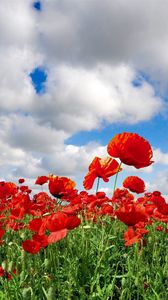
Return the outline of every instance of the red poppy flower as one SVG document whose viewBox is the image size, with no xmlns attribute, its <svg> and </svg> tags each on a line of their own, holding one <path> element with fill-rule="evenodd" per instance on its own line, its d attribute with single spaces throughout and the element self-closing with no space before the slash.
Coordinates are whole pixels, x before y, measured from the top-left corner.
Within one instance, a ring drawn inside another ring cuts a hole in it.
<svg viewBox="0 0 168 300">
<path fill-rule="evenodd" d="M 57 212 L 53 214 L 48 216 L 47 219 L 47 229 L 52 232 L 54 232 L 58 230 L 61 230 L 66 228 L 67 220 L 68 216 L 64 213 L 60 211 Z"/>
<path fill-rule="evenodd" d="M 157 207 L 161 207 L 166 204 L 166 201 L 164 197 L 162 197 L 161 193 L 159 191 L 155 191 L 151 194 L 150 201 L 153 202 Z"/>
<path fill-rule="evenodd" d="M 133 194 L 130 193 L 127 189 L 123 189 L 117 188 L 114 192 L 113 194 L 112 201 L 113 204 L 118 206 L 118 204 L 125 204 L 132 203 L 134 201 L 134 197 Z"/>
<path fill-rule="evenodd" d="M 65 177 L 61 177 L 53 175 L 50 175 L 49 178 L 49 185 L 48 185 L 50 193 L 55 197 L 57 198 L 61 198 L 65 195 L 73 191 L 75 186 L 76 185 L 74 181 L 73 181 L 69 178 Z"/>
<path fill-rule="evenodd" d="M 48 245 L 48 236 L 44 235 L 34 234 L 32 237 L 32 239 L 40 243 L 41 245 L 41 247 L 47 247 Z"/>
<path fill-rule="evenodd" d="M 28 225 L 29 230 L 37 232 L 39 231 L 41 226 L 42 226 L 42 219 L 41 218 L 38 218 L 31 220 Z"/>
<path fill-rule="evenodd" d="M 76 216 L 68 216 L 66 224 L 66 228 L 70 230 L 71 230 L 79 226 L 81 222 L 81 220 Z"/>
<path fill-rule="evenodd" d="M 12 209 L 11 210 L 11 218 L 16 219 L 23 219 L 24 215 L 25 215 L 25 211 L 24 207 L 17 207 Z"/>
<path fill-rule="evenodd" d="M 30 191 L 28 186 L 22 185 L 24 186 L 20 186 L 20 190 L 22 193 L 26 192 L 26 193 Z"/>
<path fill-rule="evenodd" d="M 35 240 L 25 240 L 22 244 L 23 249 L 27 252 L 33 254 L 35 254 L 39 252 L 41 248 L 41 243 L 40 243 Z"/>
<path fill-rule="evenodd" d="M 71 207 L 71 205 L 63 207 L 62 210 L 62 212 L 66 213 L 68 215 L 74 215 L 79 211 L 80 211 L 81 208 L 80 208 L 78 204 L 74 205 L 72 205 Z"/>
<path fill-rule="evenodd" d="M 28 227 L 28 229 L 37 233 L 40 235 L 44 235 L 46 231 L 47 221 L 47 217 L 42 217 L 44 218 L 37 218 L 30 221 L 27 227 Z"/>
<path fill-rule="evenodd" d="M 0 277 L 6 276 L 5 275 L 5 271 L 1 265 L 0 267 Z"/>
<path fill-rule="evenodd" d="M 0 240 L 5 233 L 5 230 L 2 228 L 0 228 Z"/>
<path fill-rule="evenodd" d="M 140 178 L 136 176 L 128 176 L 123 182 L 123 187 L 127 188 L 128 189 L 133 192 L 138 193 L 143 193 L 145 190 L 145 185 L 144 181 Z"/>
<path fill-rule="evenodd" d="M 2 181 L 1 183 L 0 181 L 0 197 L 1 199 L 10 197 L 11 196 L 12 196 L 17 193 L 17 187 L 14 183 L 10 182 L 6 182 Z"/>
<path fill-rule="evenodd" d="M 15 220 L 11 220 L 10 219 L 6 220 L 6 229 L 11 229 L 15 231 L 22 230 L 25 226 L 26 225 L 22 222 L 18 222 L 20 223 L 13 221 Z"/>
<path fill-rule="evenodd" d="M 158 231 L 163 231 L 163 226 L 159 225 L 156 227 L 157 232 Z"/>
<path fill-rule="evenodd" d="M 25 179 L 21 178 L 19 178 L 18 182 L 21 184 L 25 182 Z"/>
<path fill-rule="evenodd" d="M 116 210 L 115 213 L 118 219 L 123 222 L 127 225 L 129 226 L 133 226 L 139 222 L 145 222 L 148 220 L 145 208 L 141 205 L 135 204 L 131 203 L 133 204 L 126 204 L 119 207 L 120 208 Z"/>
<path fill-rule="evenodd" d="M 155 209 L 156 209 L 156 205 L 155 204 L 147 203 L 146 205 L 145 203 L 145 208 L 146 212 L 149 216 L 153 214 Z"/>
<path fill-rule="evenodd" d="M 163 204 L 159 206 L 158 205 L 158 210 L 161 214 L 166 215 L 168 215 L 168 203 L 165 203 Z"/>
<path fill-rule="evenodd" d="M 113 215 L 114 211 L 113 212 L 113 208 L 110 204 L 106 204 L 102 206 L 101 210 L 101 214 L 106 215 L 106 214 L 109 215 Z"/>
<path fill-rule="evenodd" d="M 35 182 L 35 184 L 42 185 L 48 182 L 49 178 L 46 176 L 38 176 Z"/>
<path fill-rule="evenodd" d="M 127 230 L 124 234 L 125 246 L 130 246 L 134 244 L 135 243 L 139 242 L 142 236 L 141 235 L 137 235 L 133 227 L 131 226 L 129 226 Z"/>
<path fill-rule="evenodd" d="M 112 138 L 107 147 L 108 154 L 112 156 L 112 157 L 116 157 L 120 159 L 124 164 L 133 166 L 138 169 L 141 168 L 146 167 L 152 164 L 154 162 L 150 160 L 152 159 L 153 153 L 150 145 L 149 142 L 142 137 L 135 133 L 131 133 L 123 132 L 125 133 L 118 134 Z"/>
<path fill-rule="evenodd" d="M 89 166 L 89 171 L 85 177 L 83 183 L 84 188 L 88 190 L 92 188 L 93 185 L 96 178 L 98 177 L 102 178 L 105 182 L 108 182 L 109 181 L 109 177 L 115 174 L 120 171 L 121 171 L 121 167 L 120 169 L 119 166 L 118 162 L 114 159 L 109 157 L 103 158 L 95 157 Z"/>
</svg>

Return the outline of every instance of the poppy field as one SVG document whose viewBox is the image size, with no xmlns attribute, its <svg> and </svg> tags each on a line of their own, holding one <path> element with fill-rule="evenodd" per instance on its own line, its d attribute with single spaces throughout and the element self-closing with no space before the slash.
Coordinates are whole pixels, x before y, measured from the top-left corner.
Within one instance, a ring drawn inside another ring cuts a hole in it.
<svg viewBox="0 0 168 300">
<path fill-rule="evenodd" d="M 88 300 L 111 300 L 164 300 L 168 299 L 168 204 L 160 191 L 154 191 L 146 192 L 144 180 L 136 176 L 129 176 L 124 179 L 122 187 L 117 187 L 117 178 L 127 164 L 138 169 L 147 167 L 154 163 L 152 148 L 147 140 L 135 133 L 124 132 L 113 137 L 107 146 L 107 158 L 94 157 L 88 168 L 88 173 L 84 176 L 82 192 L 77 190 L 75 182 L 69 178 L 51 174 L 38 176 L 34 184 L 42 190 L 36 194 L 27 186 L 24 178 L 19 178 L 17 183 L 1 181 L 0 186 L 0 299 L 5 300 L 32 300 L 44 299 L 49 300 L 59 299 L 64 300 Z M 99 189 L 100 181 L 108 182 L 112 175 L 114 180 L 114 185 L 111 189 L 111 198 Z M 48 192 L 43 192 L 43 185 L 47 188 Z M 94 185 L 96 192 L 90 193 Z"/>
</svg>

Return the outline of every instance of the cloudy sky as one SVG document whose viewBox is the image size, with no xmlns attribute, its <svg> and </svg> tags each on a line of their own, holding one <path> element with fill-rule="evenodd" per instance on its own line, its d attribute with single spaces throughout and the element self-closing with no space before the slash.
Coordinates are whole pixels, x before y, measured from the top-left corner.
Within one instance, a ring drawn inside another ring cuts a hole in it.
<svg viewBox="0 0 168 300">
<path fill-rule="evenodd" d="M 147 184 L 148 190 L 161 190 L 163 194 L 168 194 L 168 43 L 168 0 L 103 0 L 43 0 L 39 1 L 25 0 L 0 0 L 0 154 L 0 180 L 11 180 L 15 182 L 18 178 L 23 177 L 32 184 L 38 175 L 47 175 L 51 173 L 62 176 L 68 176 L 75 180 L 78 188 L 82 190 L 82 180 L 87 171 L 88 165 L 95 156 L 107 156 L 106 145 L 115 134 L 125 131 L 139 133 L 151 143 L 154 153 L 155 164 L 141 171 L 127 166 L 120 176 L 119 184 L 126 175 L 137 175 L 144 179 Z M 102 182 L 101 188 L 111 188 L 113 181 L 113 177 L 108 185 Z"/>
</svg>

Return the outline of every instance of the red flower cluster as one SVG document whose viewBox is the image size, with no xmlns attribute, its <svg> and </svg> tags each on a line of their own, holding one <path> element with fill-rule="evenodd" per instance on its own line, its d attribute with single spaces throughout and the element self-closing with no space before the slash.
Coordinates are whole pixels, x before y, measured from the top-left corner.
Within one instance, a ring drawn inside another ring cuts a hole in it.
<svg viewBox="0 0 168 300">
<path fill-rule="evenodd" d="M 135 200 L 133 196 L 124 189 L 123 190 L 117 189 L 114 194 L 113 199 L 112 198 L 113 204 L 117 204 L 117 209 L 114 211 L 117 218 L 128 226 L 127 230 L 124 234 L 125 246 L 129 246 L 137 242 L 141 242 L 144 235 L 148 233 L 148 231 L 145 226 L 149 225 L 156 221 L 160 221 L 167 224 L 168 222 L 168 212 L 165 214 L 161 213 L 161 211 L 165 212 L 164 209 L 168 205 L 165 200 L 161 195 L 160 192 L 147 193 L 142 197 Z M 163 230 L 163 225 L 159 225 L 155 228 L 159 231 Z M 167 229 L 164 229 L 164 232 L 167 233 Z"/>
<path fill-rule="evenodd" d="M 46 192 L 41 192 L 31 197 L 31 191 L 28 186 L 22 185 L 25 181 L 22 177 L 18 181 L 18 186 L 11 182 L 0 182 L 0 244 L 5 243 L 4 238 L 6 231 L 10 229 L 16 231 L 26 229 L 30 231 L 30 238 L 22 242 L 22 246 L 25 251 L 32 254 L 38 253 L 42 248 L 46 248 L 50 244 L 55 243 L 67 236 L 68 232 L 80 226 L 81 220 L 80 215 L 85 220 L 96 222 L 101 222 L 104 226 L 104 215 L 106 215 L 112 220 L 117 219 L 127 225 L 128 227 L 124 234 L 125 246 L 129 246 L 136 242 L 141 242 L 148 231 L 145 227 L 156 221 L 161 223 L 161 225 L 156 226 L 156 230 L 167 233 L 168 229 L 163 227 L 168 223 L 168 205 L 160 192 L 147 193 L 142 197 L 135 199 L 131 192 L 142 193 L 145 191 L 145 185 L 143 180 L 136 176 L 130 176 L 125 179 L 123 183 L 124 188 L 115 190 L 111 200 L 104 192 L 98 192 L 94 195 L 90 195 L 85 191 L 78 192 L 75 188 L 75 182 L 69 178 L 52 175 L 48 176 L 40 176 L 36 179 L 35 184 L 42 185 L 48 182 L 48 188 L 51 195 L 62 200 L 68 201 L 65 206 L 49 196 Z M 101 158 L 95 157 L 91 163 L 87 174 L 84 179 L 83 185 L 86 190 L 91 189 L 96 178 L 101 178 L 107 183 L 110 177 L 116 174 L 122 170 L 118 162 L 113 157 L 119 158 L 123 163 L 139 168 L 148 167 L 152 162 L 152 150 L 150 145 L 145 139 L 134 133 L 123 133 L 115 136 L 109 143 L 107 148 L 108 152 L 112 157 Z M 0 272 L 0 276 L 10 279 L 11 273 L 6 273 L 1 266 Z M 29 221 L 27 225 L 27 218 Z"/>
</svg>

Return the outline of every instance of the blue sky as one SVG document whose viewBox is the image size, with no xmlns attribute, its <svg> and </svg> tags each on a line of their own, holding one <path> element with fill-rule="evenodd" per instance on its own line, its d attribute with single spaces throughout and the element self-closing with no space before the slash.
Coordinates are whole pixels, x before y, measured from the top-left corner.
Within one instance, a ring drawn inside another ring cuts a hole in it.
<svg viewBox="0 0 168 300">
<path fill-rule="evenodd" d="M 167 111 L 168 91 L 167 73 L 168 65 L 167 51 L 168 43 L 168 0 L 164 0 L 164 6 L 160 1 L 130 0 L 126 3 L 122 1 L 98 1 L 73 0 L 51 1 L 14 0 L 0 3 L 0 32 L 1 36 L 0 55 L 1 68 L 0 73 L 0 144 L 1 148 L 0 169 L 0 179 L 17 181 L 18 177 L 24 177 L 32 187 L 37 176 L 52 173 L 73 178 L 77 183 L 77 188 L 82 189 L 82 181 L 89 164 L 95 156 L 107 156 L 106 145 L 115 134 L 125 131 L 138 133 L 148 140 L 152 145 L 155 163 L 150 167 L 140 171 L 133 168 L 125 167 L 119 178 L 118 186 L 122 184 L 124 177 L 131 174 L 140 176 L 145 180 L 148 191 L 159 189 L 165 196 L 168 192 L 168 132 L 168 115 Z M 109 184 L 102 183 L 100 187 L 111 190 L 113 179 L 112 177 Z"/>
</svg>

